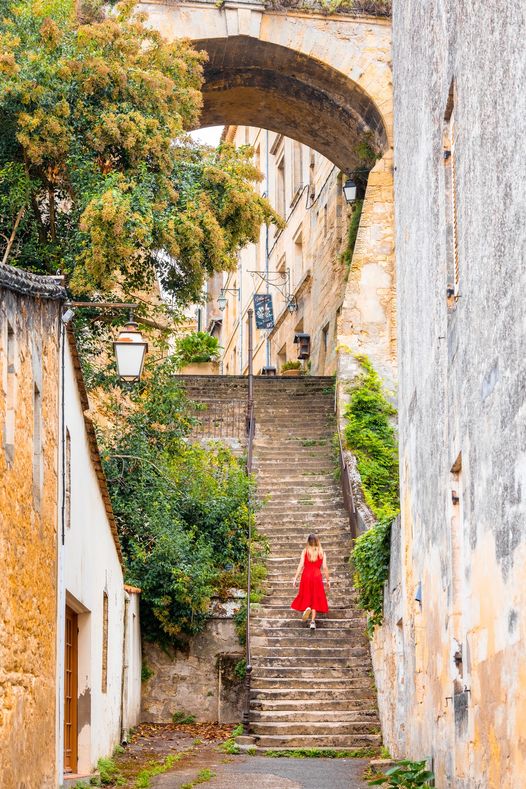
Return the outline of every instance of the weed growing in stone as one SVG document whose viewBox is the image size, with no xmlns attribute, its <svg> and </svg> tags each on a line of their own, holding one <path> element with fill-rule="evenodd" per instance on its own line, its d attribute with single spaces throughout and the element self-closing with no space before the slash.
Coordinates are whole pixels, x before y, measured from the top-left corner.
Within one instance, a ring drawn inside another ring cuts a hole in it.
<svg viewBox="0 0 526 789">
<path fill-rule="evenodd" d="M 264 756 L 272 758 L 294 758 L 298 759 L 313 758 L 371 758 L 377 755 L 377 749 L 371 748 L 361 748 L 352 750 L 322 749 L 301 749 L 279 750 L 268 750 L 264 752 Z"/>
<path fill-rule="evenodd" d="M 162 762 L 150 762 L 147 767 L 142 770 L 137 776 L 135 780 L 134 789 L 148 789 L 151 785 L 151 779 L 156 776 L 166 772 L 172 768 L 176 762 L 182 758 L 182 754 L 169 754 Z"/>
<path fill-rule="evenodd" d="M 175 711 L 172 716 L 172 720 L 174 724 L 191 724 L 196 722 L 196 717 L 183 711 Z"/>
<path fill-rule="evenodd" d="M 396 787 L 403 789 L 431 789 L 430 781 L 434 780 L 434 773 L 426 768 L 426 760 L 418 761 L 402 760 L 383 774 L 367 782 L 371 786 L 382 786 L 386 789 L 396 789 Z"/>
<path fill-rule="evenodd" d="M 235 741 L 236 737 L 241 736 L 244 731 L 243 725 L 239 723 L 239 725 L 235 727 L 231 734 L 229 738 L 219 745 L 219 748 L 224 752 L 230 754 L 240 754 L 240 749 Z"/>
<path fill-rule="evenodd" d="M 108 757 L 106 758 L 100 758 L 97 763 L 97 769 L 99 773 L 101 785 L 106 785 L 121 786 L 125 784 L 125 779 L 113 759 Z"/>
</svg>

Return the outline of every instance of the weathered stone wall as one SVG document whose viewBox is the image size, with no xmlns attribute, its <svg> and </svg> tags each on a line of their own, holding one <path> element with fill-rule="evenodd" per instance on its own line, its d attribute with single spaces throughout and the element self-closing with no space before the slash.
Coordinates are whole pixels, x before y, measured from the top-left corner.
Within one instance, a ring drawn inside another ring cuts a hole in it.
<svg viewBox="0 0 526 789">
<path fill-rule="evenodd" d="M 524 224 L 526 165 L 523 149 L 526 130 L 526 65 L 523 43 L 526 32 L 524 5 L 512 4 L 405 0 L 394 4 L 395 144 L 396 241 L 398 278 L 400 440 L 402 505 L 399 558 L 394 554 L 385 625 L 374 640 L 385 742 L 397 756 L 433 757 L 438 789 L 509 789 L 523 784 L 526 771 L 526 587 L 524 583 L 526 556 L 526 478 L 525 343 L 526 229 Z M 446 287 L 454 284 L 455 234 L 451 181 L 456 195 L 457 297 L 447 298 Z"/>
<path fill-rule="evenodd" d="M 155 644 L 143 642 L 143 664 L 154 673 L 143 684 L 141 720 L 155 722 L 171 722 L 174 712 L 183 712 L 195 716 L 198 721 L 219 721 L 223 723 L 236 723 L 241 720 L 244 699 L 242 682 L 233 671 L 243 656 L 232 618 L 214 617 L 209 620 L 203 632 L 190 640 L 187 650 L 164 649 Z"/>
<path fill-rule="evenodd" d="M 49 789 L 56 785 L 55 731 L 56 721 L 56 633 L 57 483 L 58 408 L 59 386 L 58 347 L 59 303 L 21 294 L 0 287 L 0 422 L 3 433 L 0 457 L 0 781 L 2 789 Z M 39 389 L 41 406 L 41 453 L 35 457 L 39 444 L 35 436 L 34 393 L 36 385 Z M 13 278 L 17 287 L 25 287 L 16 280 L 16 273 Z M 8 360 L 8 343 L 12 349 Z"/>
</svg>

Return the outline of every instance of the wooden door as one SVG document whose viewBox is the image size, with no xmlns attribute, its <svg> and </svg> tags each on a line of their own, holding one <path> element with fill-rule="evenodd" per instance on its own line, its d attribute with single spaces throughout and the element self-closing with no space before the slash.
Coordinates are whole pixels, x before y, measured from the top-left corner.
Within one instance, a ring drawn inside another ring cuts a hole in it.
<svg viewBox="0 0 526 789">
<path fill-rule="evenodd" d="M 78 627 L 77 614 L 66 605 L 65 645 L 64 718 L 64 772 L 76 772 L 78 754 L 77 741 L 78 737 L 77 724 L 78 644 Z"/>
</svg>

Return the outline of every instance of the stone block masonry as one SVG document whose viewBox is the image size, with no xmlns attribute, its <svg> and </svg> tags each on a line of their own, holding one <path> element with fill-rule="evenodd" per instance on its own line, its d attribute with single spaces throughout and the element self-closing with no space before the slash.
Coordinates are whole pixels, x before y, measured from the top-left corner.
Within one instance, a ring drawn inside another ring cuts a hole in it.
<svg viewBox="0 0 526 789">
<path fill-rule="evenodd" d="M 526 245 L 525 208 L 526 62 L 524 48 L 526 21 L 523 3 L 394 2 L 393 21 L 395 211 L 398 299 L 400 452 L 402 508 L 400 525 L 394 529 L 391 575 L 386 591 L 386 618 L 374 641 L 381 715 L 386 743 L 394 755 L 433 759 L 437 787 L 444 789 L 511 789 L 525 784 L 526 770 L 526 586 L 526 488 L 525 331 Z"/>
<path fill-rule="evenodd" d="M 59 325 L 60 301 L 66 294 L 49 278 L 32 276 L 6 266 L 0 266 L 0 422 L 2 430 L 2 449 L 0 457 L 0 783 L 3 789 L 49 789 L 56 786 L 56 679 L 57 477 L 59 370 Z"/>
</svg>

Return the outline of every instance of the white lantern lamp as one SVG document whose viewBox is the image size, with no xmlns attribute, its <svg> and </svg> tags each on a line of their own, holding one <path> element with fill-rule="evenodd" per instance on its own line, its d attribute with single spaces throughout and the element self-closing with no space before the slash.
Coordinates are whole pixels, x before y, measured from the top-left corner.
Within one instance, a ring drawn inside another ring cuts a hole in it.
<svg viewBox="0 0 526 789">
<path fill-rule="evenodd" d="M 138 382 L 141 377 L 144 364 L 145 356 L 148 350 L 148 343 L 144 340 L 137 323 L 130 319 L 124 328 L 120 330 L 117 340 L 113 342 L 114 352 L 116 357 L 117 369 L 119 377 L 126 382 Z"/>
</svg>

